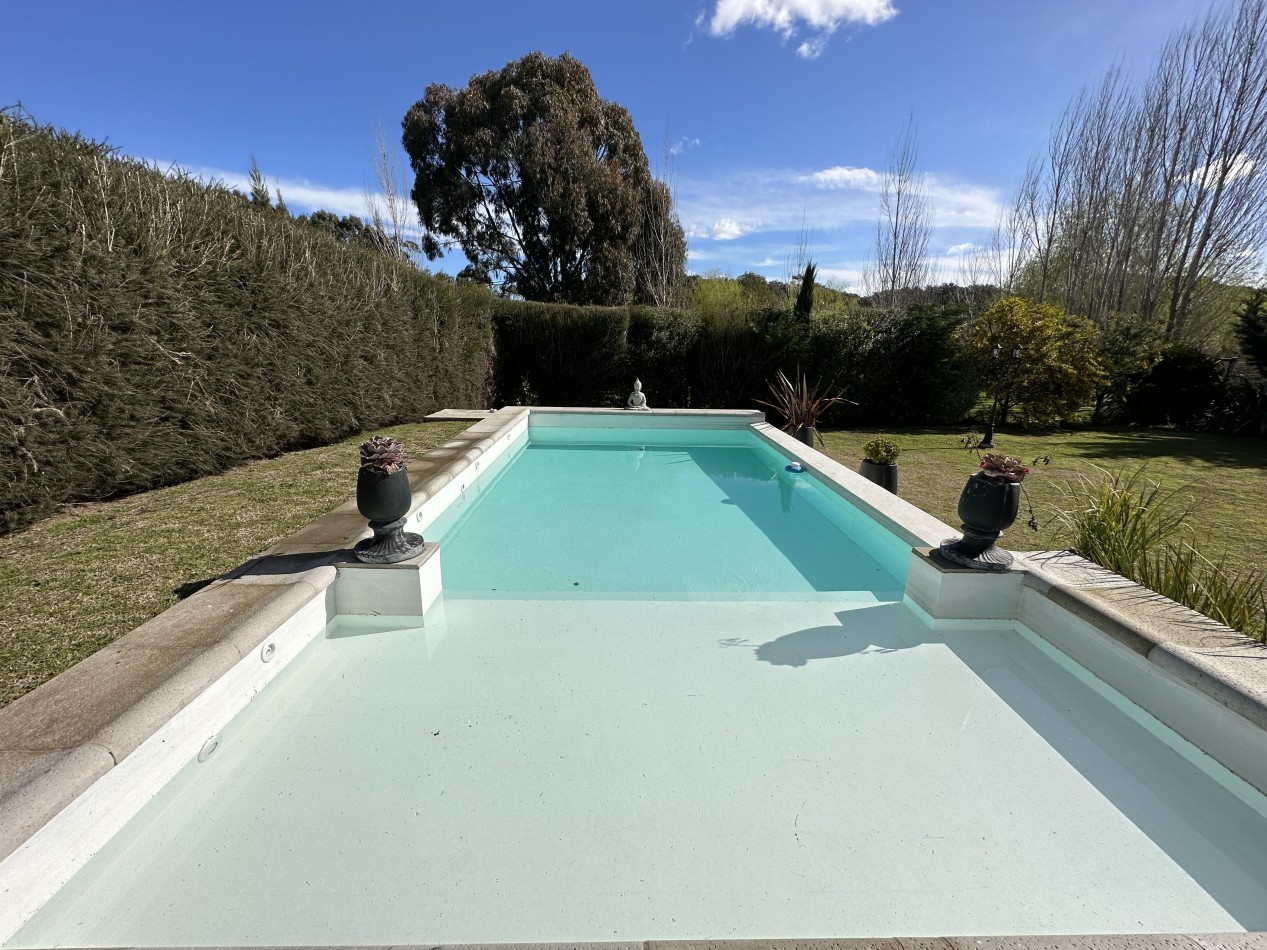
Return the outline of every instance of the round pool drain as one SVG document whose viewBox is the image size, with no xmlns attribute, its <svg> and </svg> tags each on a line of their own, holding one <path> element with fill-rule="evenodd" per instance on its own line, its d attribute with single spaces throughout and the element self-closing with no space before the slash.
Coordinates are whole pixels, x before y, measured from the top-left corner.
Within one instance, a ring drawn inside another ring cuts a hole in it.
<svg viewBox="0 0 1267 950">
<path fill-rule="evenodd" d="M 198 762 L 204 762 L 212 756 L 218 747 L 219 741 L 218 736 L 212 736 L 203 745 L 197 757 Z"/>
<path fill-rule="evenodd" d="M 262 662 L 267 663 L 272 659 L 276 651 L 275 643 L 269 642 L 262 647 L 260 655 Z"/>
</svg>

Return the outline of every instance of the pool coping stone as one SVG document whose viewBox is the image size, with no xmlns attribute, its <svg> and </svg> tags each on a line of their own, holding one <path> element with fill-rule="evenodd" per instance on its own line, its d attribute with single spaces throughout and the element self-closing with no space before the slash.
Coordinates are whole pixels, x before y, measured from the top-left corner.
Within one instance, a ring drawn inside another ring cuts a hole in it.
<svg viewBox="0 0 1267 950">
<path fill-rule="evenodd" d="M 1024 585 L 1060 605 L 1184 683 L 1267 731 L 1267 645 L 1253 640 L 1212 619 L 1198 613 L 1068 551 L 1026 553 L 1017 557 L 1025 571 Z"/>
<path fill-rule="evenodd" d="M 284 950 L 1267 950 L 1267 933 L 1255 932 L 1234 933 L 1051 935 L 908 937 L 725 939 L 711 940 L 661 940 L 590 942 L 385 944 L 352 946 L 344 945 L 289 945 Z M 206 947 L 199 950 L 283 950 L 279 947 Z M 184 948 L 166 948 L 170 950 L 188 950 Z"/>
</svg>

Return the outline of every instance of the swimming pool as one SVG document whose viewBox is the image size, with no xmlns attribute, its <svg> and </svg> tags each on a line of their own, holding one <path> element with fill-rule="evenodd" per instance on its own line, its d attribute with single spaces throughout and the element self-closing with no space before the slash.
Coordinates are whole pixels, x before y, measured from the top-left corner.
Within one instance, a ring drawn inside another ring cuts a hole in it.
<svg viewBox="0 0 1267 950">
<path fill-rule="evenodd" d="M 445 594 L 424 617 L 335 616 L 219 734 L 215 754 L 189 760 L 5 945 L 14 946 L 373 944 L 1014 933 L 1112 933 L 1261 930 L 1267 922 L 1267 805 L 1260 794 L 1011 619 L 931 619 L 907 594 L 921 522 L 904 531 L 826 478 L 786 472 L 778 438 L 760 438 L 747 424 L 724 430 L 568 425 L 545 413 L 539 426 L 514 433 L 474 471 L 436 486 L 414 519 L 439 546 Z"/>
</svg>

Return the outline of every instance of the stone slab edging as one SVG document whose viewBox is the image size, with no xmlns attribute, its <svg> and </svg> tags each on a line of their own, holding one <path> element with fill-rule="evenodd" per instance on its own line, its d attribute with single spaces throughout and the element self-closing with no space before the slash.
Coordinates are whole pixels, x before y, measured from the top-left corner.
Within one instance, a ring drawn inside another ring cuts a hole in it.
<svg viewBox="0 0 1267 950">
<path fill-rule="evenodd" d="M 1070 552 L 1028 552 L 1020 557 L 1026 572 L 1023 583 L 1192 688 L 1267 732 L 1267 646 Z"/>
<path fill-rule="evenodd" d="M 620 941 L 480 944 L 476 943 L 435 944 L 327 945 L 236 947 L 204 947 L 199 950 L 1267 950 L 1267 932 L 1233 932 L 1226 933 L 1176 934 L 975 936 L 941 937 L 814 938 Z M 169 950 L 188 950 L 184 948 L 165 948 Z"/>
<path fill-rule="evenodd" d="M 487 409 L 460 409 L 446 408 L 424 416 L 424 422 L 436 422 L 449 421 L 472 422 L 480 421 L 492 414 L 495 410 Z"/>
<path fill-rule="evenodd" d="M 42 685 L 0 709 L 0 861 L 5 858 L 256 648 L 276 629 L 335 582 L 338 564 L 351 558 L 350 547 L 371 533 L 353 498 Z M 504 430 L 523 420 L 527 409 L 513 408 L 494 413 L 433 451 L 409 462 L 413 509 L 479 459 Z M 349 461 L 349 491 L 354 486 L 355 468 Z"/>
</svg>

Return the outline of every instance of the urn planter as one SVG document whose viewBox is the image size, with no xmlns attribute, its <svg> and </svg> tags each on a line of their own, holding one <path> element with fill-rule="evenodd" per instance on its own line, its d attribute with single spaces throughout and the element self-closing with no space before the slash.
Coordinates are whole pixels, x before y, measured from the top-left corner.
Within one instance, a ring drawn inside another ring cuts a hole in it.
<svg viewBox="0 0 1267 950">
<path fill-rule="evenodd" d="M 816 429 L 812 426 L 804 426 L 797 429 L 797 438 L 803 443 L 812 448 L 815 446 L 816 436 Z"/>
<path fill-rule="evenodd" d="M 858 470 L 860 475 L 894 494 L 898 494 L 898 467 L 896 463 L 879 463 L 863 458 Z"/>
<path fill-rule="evenodd" d="M 389 474 L 377 470 L 362 468 L 358 473 L 356 498 L 358 510 L 368 520 L 375 537 L 359 542 L 353 551 L 357 559 L 366 563 L 394 563 L 405 560 L 421 552 L 424 540 L 420 535 L 403 531 L 411 500 L 411 494 L 407 471 L 402 467 Z"/>
<path fill-rule="evenodd" d="M 939 549 L 943 556 L 954 563 L 975 569 L 999 572 L 1005 571 L 1012 565 L 1013 557 L 1011 553 L 996 546 L 996 542 L 1001 533 L 1013 524 L 1019 512 L 1021 488 L 1020 483 L 989 477 L 979 471 L 970 477 L 961 495 L 957 511 L 962 524 L 963 538 L 944 540 Z"/>
</svg>

